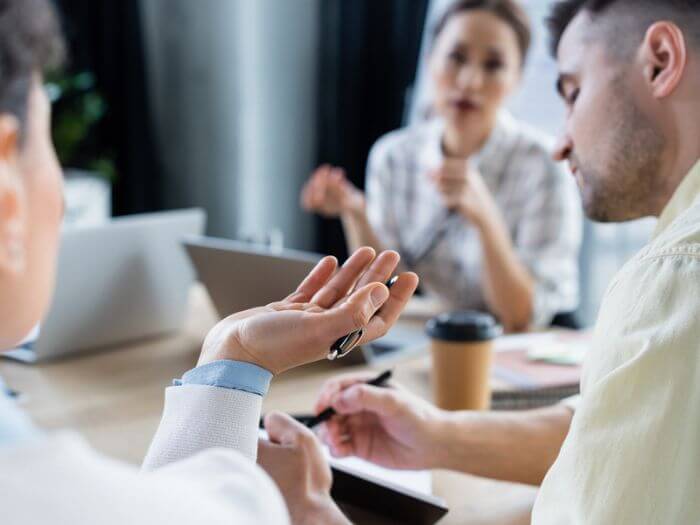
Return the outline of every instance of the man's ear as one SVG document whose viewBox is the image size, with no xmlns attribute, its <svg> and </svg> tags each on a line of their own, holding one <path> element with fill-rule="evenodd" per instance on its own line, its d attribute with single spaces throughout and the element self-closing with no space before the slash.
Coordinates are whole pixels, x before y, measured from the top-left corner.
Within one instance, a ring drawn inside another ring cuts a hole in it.
<svg viewBox="0 0 700 525">
<path fill-rule="evenodd" d="M 687 64 L 687 46 L 683 32 L 677 25 L 671 22 L 664 21 L 655 23 L 647 30 L 642 47 L 642 58 L 644 66 L 644 77 L 651 89 L 654 97 L 659 98 L 664 98 L 672 94 L 681 81 L 686 70 Z"/>
<path fill-rule="evenodd" d="M 25 233 L 27 216 L 26 212 L 24 187 L 18 167 L 19 124 L 16 117 L 6 114 L 0 114 L 0 276 L 9 272 L 15 274 L 23 270 L 25 261 Z"/>
</svg>

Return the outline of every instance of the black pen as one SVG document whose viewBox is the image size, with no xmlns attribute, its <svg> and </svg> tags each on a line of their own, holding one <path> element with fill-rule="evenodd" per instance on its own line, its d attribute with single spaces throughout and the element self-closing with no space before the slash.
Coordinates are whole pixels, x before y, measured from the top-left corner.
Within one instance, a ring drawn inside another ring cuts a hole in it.
<svg viewBox="0 0 700 525">
<path fill-rule="evenodd" d="M 328 407 L 316 416 L 309 419 L 305 424 L 308 428 L 312 428 L 326 421 L 336 414 L 336 412 L 332 407 Z M 371 380 L 364 383 L 371 386 L 381 387 L 385 386 L 385 384 L 392 376 L 392 370 L 388 370 Z"/>
</svg>

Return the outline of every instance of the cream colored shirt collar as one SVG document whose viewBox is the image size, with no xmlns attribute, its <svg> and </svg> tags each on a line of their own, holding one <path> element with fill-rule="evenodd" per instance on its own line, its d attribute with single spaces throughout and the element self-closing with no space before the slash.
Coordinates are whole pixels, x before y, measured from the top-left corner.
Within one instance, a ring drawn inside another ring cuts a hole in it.
<svg viewBox="0 0 700 525">
<path fill-rule="evenodd" d="M 700 197 L 700 158 L 698 161 L 681 183 L 674 194 L 672 198 L 665 208 L 660 218 L 653 236 L 654 240 L 661 234 L 685 211 Z"/>
</svg>

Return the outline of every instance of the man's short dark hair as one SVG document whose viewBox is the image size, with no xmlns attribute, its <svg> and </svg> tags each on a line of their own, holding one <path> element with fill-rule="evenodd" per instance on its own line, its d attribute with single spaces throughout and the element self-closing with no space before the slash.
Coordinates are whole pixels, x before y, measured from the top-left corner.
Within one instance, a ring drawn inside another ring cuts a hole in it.
<svg viewBox="0 0 700 525">
<path fill-rule="evenodd" d="M 700 44 L 700 0 L 561 0 L 553 6 L 546 22 L 550 32 L 550 48 L 552 55 L 556 57 L 557 51 L 562 37 L 568 26 L 577 15 L 584 11 L 591 15 L 594 20 L 615 11 L 623 15 L 615 23 L 608 26 L 608 34 L 615 37 L 617 45 L 622 38 L 630 39 L 635 38 L 635 34 L 629 34 L 630 27 L 622 27 L 619 23 L 627 23 L 636 22 L 635 28 L 642 31 L 656 20 L 666 19 L 678 24 L 696 44 Z M 641 43 L 644 36 L 643 32 L 636 35 Z M 615 46 L 619 50 L 621 46 Z"/>
<path fill-rule="evenodd" d="M 65 48 L 59 24 L 53 7 L 49 0 L 0 0 L 0 113 L 8 113 L 16 116 L 22 124 L 26 120 L 27 102 L 33 76 L 53 67 L 58 67 L 64 58 Z"/>
</svg>

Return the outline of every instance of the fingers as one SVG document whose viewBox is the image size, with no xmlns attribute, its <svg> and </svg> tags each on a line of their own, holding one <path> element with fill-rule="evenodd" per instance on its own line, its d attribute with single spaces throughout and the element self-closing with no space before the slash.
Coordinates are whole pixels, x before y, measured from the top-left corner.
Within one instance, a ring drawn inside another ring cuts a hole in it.
<svg viewBox="0 0 700 525">
<path fill-rule="evenodd" d="M 348 417 L 337 417 L 335 420 L 324 425 L 324 441 L 328 446 L 332 456 L 340 458 L 350 456 L 358 455 L 355 445 L 355 440 L 353 439 L 355 435 L 352 423 Z"/>
<path fill-rule="evenodd" d="M 393 274 L 400 261 L 400 255 L 394 251 L 384 251 L 375 259 L 368 269 L 362 276 L 356 285 L 358 289 L 372 282 L 378 282 L 385 283 Z"/>
<path fill-rule="evenodd" d="M 468 180 L 472 171 L 470 163 L 462 159 L 446 159 L 442 166 L 427 173 L 428 178 L 436 182 L 442 181 L 455 182 L 461 182 L 466 183 Z"/>
<path fill-rule="evenodd" d="M 384 284 L 378 283 L 372 283 L 356 291 L 345 300 L 334 307 L 319 314 L 315 314 L 315 318 L 310 320 L 319 332 L 320 339 L 332 342 L 341 337 L 361 328 L 365 328 L 375 314 L 390 297 L 389 289 Z M 321 316 L 320 323 L 317 316 Z"/>
<path fill-rule="evenodd" d="M 331 405 L 339 415 L 351 415 L 363 412 L 370 412 L 382 416 L 390 416 L 395 414 L 400 406 L 397 398 L 397 394 L 394 390 L 385 388 L 377 387 L 365 384 L 355 384 L 337 394 L 335 398 L 331 401 Z"/>
<path fill-rule="evenodd" d="M 316 292 L 310 301 L 324 308 L 330 308 L 338 301 L 346 296 L 375 257 L 375 251 L 371 248 L 365 247 L 359 249 L 346 261 L 342 267 L 321 289 Z"/>
<path fill-rule="evenodd" d="M 344 189 L 348 182 L 345 173 L 343 169 L 324 164 L 316 169 L 302 189 L 300 197 L 301 206 L 308 211 L 315 211 L 323 214 L 334 215 L 328 208 L 328 199 L 330 195 L 336 194 Z"/>
<path fill-rule="evenodd" d="M 372 379 L 376 375 L 372 372 L 368 371 L 348 374 L 328 380 L 321 387 L 318 398 L 314 406 L 315 413 L 318 414 L 330 406 L 331 401 L 340 391 L 344 390 L 352 385 L 359 383 L 364 383 Z"/>
<path fill-rule="evenodd" d="M 309 274 L 299 286 L 296 291 L 286 298 L 284 302 L 294 302 L 303 303 L 311 301 L 311 299 L 332 277 L 337 267 L 338 263 L 336 258 L 330 256 L 322 259 Z"/>
<path fill-rule="evenodd" d="M 272 412 L 265 417 L 265 427 L 272 443 L 284 446 L 290 446 L 303 450 L 308 464 L 316 473 L 316 475 L 326 479 L 322 482 L 330 487 L 331 479 L 330 470 L 321 448 L 320 443 L 312 431 L 286 414 L 278 412 Z"/>
<path fill-rule="evenodd" d="M 316 174 L 320 168 L 316 169 L 305 183 L 302 188 L 300 195 L 300 201 L 302 208 L 308 211 L 312 211 L 313 207 L 313 203 L 312 194 L 314 189 L 314 185 Z"/>
<path fill-rule="evenodd" d="M 428 175 L 431 181 L 440 192 L 444 194 L 464 192 L 469 186 L 469 181 L 466 175 L 452 176 L 443 172 L 435 172 Z"/>
<path fill-rule="evenodd" d="M 419 281 L 418 276 L 414 273 L 408 272 L 400 275 L 398 280 L 391 289 L 389 297 L 378 312 L 371 319 L 365 328 L 363 337 L 361 343 L 367 342 L 383 336 L 395 323 L 408 302 L 416 291 Z"/>
<path fill-rule="evenodd" d="M 443 178 L 450 179 L 466 179 L 473 165 L 469 159 L 457 158 L 448 158 L 443 161 L 442 166 L 437 170 Z"/>
<path fill-rule="evenodd" d="M 436 186 L 441 193 L 460 193 L 464 191 L 468 188 L 468 182 L 463 180 L 455 181 L 445 180 L 441 180 L 436 182 Z"/>
<path fill-rule="evenodd" d="M 258 440 L 257 463 L 263 466 L 270 465 L 274 465 L 278 459 L 280 449 L 280 445 L 274 444 L 267 440 L 261 438 Z"/>
<path fill-rule="evenodd" d="M 343 184 L 346 180 L 345 169 L 335 167 L 329 170 L 328 176 L 329 182 L 336 184 Z"/>
<path fill-rule="evenodd" d="M 309 439 L 315 440 L 312 431 L 286 414 L 278 412 L 272 412 L 265 416 L 264 425 L 271 442 L 278 445 L 295 446 Z"/>
<path fill-rule="evenodd" d="M 320 332 L 320 338 L 331 342 L 353 331 L 363 328 L 365 332 L 361 342 L 366 342 L 383 336 L 396 321 L 417 288 L 418 278 L 414 273 L 406 273 L 399 276 L 398 280 L 390 290 L 384 285 L 378 282 L 369 284 L 351 294 L 347 299 L 320 314 L 324 322 L 319 324 L 317 318 L 312 321 Z"/>
<path fill-rule="evenodd" d="M 325 188 L 325 181 L 326 175 L 330 169 L 330 166 L 326 165 L 322 165 L 315 170 L 305 185 L 302 191 L 302 206 L 309 211 L 317 210 L 319 206 L 321 206 L 324 200 Z"/>
</svg>

